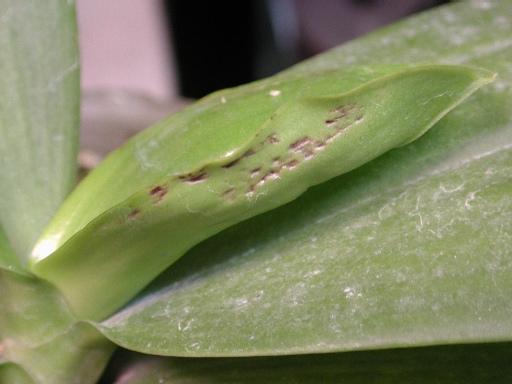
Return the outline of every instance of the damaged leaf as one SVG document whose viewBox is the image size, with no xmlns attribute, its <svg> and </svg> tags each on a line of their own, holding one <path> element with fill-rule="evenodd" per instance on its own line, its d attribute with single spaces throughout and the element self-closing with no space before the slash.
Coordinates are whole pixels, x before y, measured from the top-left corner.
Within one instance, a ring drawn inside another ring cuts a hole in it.
<svg viewBox="0 0 512 384">
<path fill-rule="evenodd" d="M 466 67 L 448 66 L 419 66 L 378 77 L 342 94 L 315 94 L 293 98 L 259 117 L 257 108 L 252 113 L 256 115 L 248 138 L 239 146 L 225 146 L 219 158 L 198 161 L 183 172 L 162 178 L 156 183 L 138 191 L 93 220 L 78 232 L 64 235 L 54 226 L 36 247 L 31 267 L 33 272 L 56 285 L 64 294 L 75 313 L 88 319 L 99 320 L 111 314 L 195 244 L 216 233 L 241 221 L 289 202 L 299 196 L 308 188 L 358 167 L 392 149 L 406 144 L 414 140 L 481 86 L 494 80 L 493 73 Z M 49 256 L 39 252 L 56 240 L 52 236 L 72 236 Z M 219 116 L 218 125 L 210 128 L 215 131 L 238 132 L 239 125 L 227 125 Z M 191 126 L 169 126 L 171 130 L 189 130 Z M 333 72 L 319 76 L 324 82 L 334 77 Z M 272 98 L 285 94 L 283 85 L 279 94 L 268 95 L 268 89 L 262 92 Z M 224 114 L 238 114 L 244 111 L 227 109 Z M 214 136 L 201 138 L 211 142 L 217 140 Z M 311 76 L 305 84 L 315 83 L 315 78 Z M 79 190 L 72 199 L 78 199 L 82 196 Z M 130 144 L 137 147 L 137 137 Z M 174 143 L 167 143 L 167 152 Z M 202 118 L 211 123 L 204 114 Z"/>
</svg>

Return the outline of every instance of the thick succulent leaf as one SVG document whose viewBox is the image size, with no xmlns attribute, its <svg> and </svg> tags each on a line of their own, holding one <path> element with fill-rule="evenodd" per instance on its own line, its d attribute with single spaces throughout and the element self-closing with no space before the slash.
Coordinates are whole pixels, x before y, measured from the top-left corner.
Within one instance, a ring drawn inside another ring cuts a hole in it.
<svg viewBox="0 0 512 384">
<path fill-rule="evenodd" d="M 94 383 L 100 375 L 114 349 L 114 345 L 89 324 L 80 322 L 71 315 L 63 298 L 56 289 L 44 282 L 7 271 L 0 271 L 0 357 L 4 359 L 4 364 L 0 369 L 0 382 L 15 382 L 7 379 L 11 375 L 29 376 L 37 383 L 66 384 L 71 382 Z"/>
<path fill-rule="evenodd" d="M 428 171 L 406 186 L 380 185 L 382 190 L 361 196 L 364 175 L 357 171 L 335 183 L 328 183 L 309 193 L 307 197 L 225 233 L 191 252 L 170 270 L 166 288 L 158 290 L 105 322 L 107 335 L 122 345 L 149 353 L 202 356 L 307 353 L 435 343 L 509 339 L 512 332 L 510 301 L 512 293 L 510 263 L 503 259 L 510 244 L 510 221 L 510 200 L 512 161 L 510 153 L 501 152 L 433 174 Z M 486 230 L 476 224 L 486 214 Z M 493 252 L 489 252 L 488 238 L 493 238 Z"/>
<path fill-rule="evenodd" d="M 493 73 L 464 67 L 444 66 L 422 66 L 393 73 L 365 83 L 346 93 L 294 98 L 275 110 L 245 143 L 220 160 L 199 163 L 185 173 L 162 180 L 127 199 L 95 220 L 51 255 L 32 266 L 32 271 L 59 287 L 76 313 L 85 318 L 102 319 L 123 305 L 167 267 L 195 244 L 229 226 L 293 200 L 311 186 L 347 172 L 396 147 L 407 144 L 421 135 L 443 116 L 480 87 L 494 79 Z M 237 126 L 224 125 L 224 131 L 237 131 Z M 315 77 L 306 77 L 304 84 L 315 84 Z M 289 88 L 285 84 L 279 92 L 287 93 Z M 258 106 L 251 103 L 251 107 L 259 113 Z M 215 135 L 202 139 L 215 141 Z M 334 82 L 333 73 L 329 71 L 328 75 Z M 242 113 L 229 110 L 230 115 Z M 104 272 L 111 278 L 105 281 Z"/>
<path fill-rule="evenodd" d="M 0 154 L 0 224 L 20 259 L 26 261 L 31 248 L 42 230 L 74 185 L 76 170 L 76 156 L 78 141 L 78 109 L 79 81 L 74 2 L 63 0 L 0 0 L 0 7 Z"/>
<path fill-rule="evenodd" d="M 285 76 L 279 79 L 270 78 L 233 89 L 223 90 L 208 96 L 137 135 L 105 159 L 72 193 L 46 228 L 33 252 L 32 259 L 37 261 L 49 255 L 98 216 L 140 191 L 158 183 L 166 177 L 183 175 L 204 164 L 230 158 L 256 134 L 275 111 L 286 102 L 298 97 L 343 93 L 373 79 L 407 68 L 407 66 L 391 64 L 360 67 L 351 67 L 331 73 L 327 72 L 316 74 L 313 81 L 306 81 L 303 76 Z"/>
<path fill-rule="evenodd" d="M 5 383 L 28 384 L 35 384 L 34 380 L 19 366 L 10 362 L 2 362 L 0 359 L 0 382 Z"/>
<path fill-rule="evenodd" d="M 0 225 L 0 269 L 4 269 L 12 271 L 18 273 L 23 274 L 28 276 L 29 274 L 26 270 L 22 264 L 15 251 L 10 245 L 9 241 L 7 238 Z"/>
<path fill-rule="evenodd" d="M 394 150 L 347 174 L 317 186 L 292 203 L 242 223 L 200 244 L 174 265 L 130 305 L 100 325 L 103 332 L 120 345 L 150 353 L 195 356 L 289 354 L 420 345 L 508 340 L 512 338 L 512 252 L 512 208 L 510 197 L 512 189 L 512 74 L 511 61 L 512 11 L 507 2 L 476 2 L 453 5 L 412 19 L 343 47 L 324 57 L 310 61 L 306 69 L 332 68 L 348 60 L 364 63 L 371 54 L 378 59 L 418 62 L 432 60 L 480 65 L 499 72 L 499 80 L 474 95 L 439 122 L 425 135 L 410 145 Z"/>
<path fill-rule="evenodd" d="M 472 384 L 491 383 L 508 383 L 512 381 L 512 356 L 510 343 L 445 346 L 406 349 L 276 357 L 198 359 L 150 357 L 123 352 L 114 358 L 114 363 L 119 362 L 121 366 L 117 375 L 113 375 L 105 382 L 119 384 L 145 384 L 160 383 L 164 384 L 217 383 L 258 384 L 264 382 L 270 384 L 315 384 L 319 383 L 372 384 L 407 383 L 411 384 L 428 383 Z M 126 364 L 126 369 L 122 369 L 122 364 Z"/>
</svg>

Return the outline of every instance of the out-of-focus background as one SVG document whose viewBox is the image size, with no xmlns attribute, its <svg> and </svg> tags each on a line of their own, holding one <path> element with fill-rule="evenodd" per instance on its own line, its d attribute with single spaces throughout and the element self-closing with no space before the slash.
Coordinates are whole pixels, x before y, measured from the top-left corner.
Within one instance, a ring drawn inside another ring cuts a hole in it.
<svg viewBox="0 0 512 384">
<path fill-rule="evenodd" d="M 139 130 L 186 105 L 189 100 L 199 98 L 215 90 L 238 85 L 271 75 L 299 61 L 402 18 L 447 2 L 447 0 L 217 0 L 77 0 L 77 12 L 79 27 L 83 99 L 82 104 L 82 162 L 96 163 L 103 156 Z"/>
</svg>

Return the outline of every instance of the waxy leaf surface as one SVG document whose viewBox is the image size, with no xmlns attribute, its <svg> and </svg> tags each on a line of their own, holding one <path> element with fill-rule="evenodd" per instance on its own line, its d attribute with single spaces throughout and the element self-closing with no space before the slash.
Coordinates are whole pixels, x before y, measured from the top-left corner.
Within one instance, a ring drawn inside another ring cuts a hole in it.
<svg viewBox="0 0 512 384">
<path fill-rule="evenodd" d="M 253 122 L 253 133 L 237 148 L 228 147 L 229 154 L 215 161 L 195 163 L 187 172 L 161 180 L 155 185 L 150 185 L 97 218 L 53 253 L 32 266 L 32 271 L 59 287 L 75 312 L 82 317 L 95 320 L 103 319 L 128 301 L 151 280 L 198 242 L 236 223 L 284 204 L 296 198 L 308 188 L 358 167 L 392 149 L 409 143 L 421 135 L 448 112 L 483 85 L 494 80 L 494 73 L 465 67 L 443 66 L 419 66 L 376 78 L 344 93 L 294 97 L 277 108 L 260 124 Z M 205 141 L 215 141 L 218 130 L 239 132 L 239 125 L 220 119 L 213 136 L 202 136 Z M 320 75 L 319 85 L 314 75 L 299 80 L 315 89 L 329 78 L 336 82 L 336 71 Z M 244 111 L 226 109 L 224 115 L 238 115 Z M 270 92 L 286 93 L 290 87 L 284 84 L 282 88 Z M 259 115 L 258 104 L 254 105 L 251 97 L 250 106 Z M 213 124 L 204 113 L 205 124 Z M 170 145 L 179 146 L 179 139 Z M 170 124 L 169 130 L 178 129 Z"/>
<path fill-rule="evenodd" d="M 512 80 L 511 57 L 512 15 L 508 2 L 475 2 L 456 4 L 416 17 L 347 45 L 292 69 L 291 73 L 331 69 L 344 65 L 383 62 L 432 62 L 477 65 L 499 72 L 499 79 L 476 93 L 436 124 L 428 133 L 409 145 L 392 151 L 351 172 L 311 189 L 294 202 L 235 226 L 200 244 L 167 270 L 158 280 L 123 310 L 99 325 L 107 336 L 128 348 L 151 353 L 193 356 L 211 356 L 306 353 L 391 347 L 510 340 L 512 333 L 512 251 L 512 208 L 510 197 L 512 186 Z M 494 349 L 498 357 L 506 353 Z"/>
<path fill-rule="evenodd" d="M 26 268 L 27 258 L 34 243 L 46 224 L 76 183 L 76 159 L 78 143 L 79 68 L 74 1 L 65 0 L 0 0 L 0 257 L 0 383 L 35 383 L 68 384 L 72 382 L 91 383 L 96 381 L 113 350 L 113 345 L 90 324 L 82 323 L 71 314 L 64 299 L 56 289 L 49 284 L 34 277 Z"/>
<path fill-rule="evenodd" d="M 0 151 L 0 224 L 13 248 L 24 265 L 30 253 L 31 248 L 43 229 L 75 184 L 78 141 L 78 119 L 79 99 L 78 60 L 74 3 L 60 0 L 46 1 L 30 1 L 2 0 L 0 4 Z"/>
</svg>

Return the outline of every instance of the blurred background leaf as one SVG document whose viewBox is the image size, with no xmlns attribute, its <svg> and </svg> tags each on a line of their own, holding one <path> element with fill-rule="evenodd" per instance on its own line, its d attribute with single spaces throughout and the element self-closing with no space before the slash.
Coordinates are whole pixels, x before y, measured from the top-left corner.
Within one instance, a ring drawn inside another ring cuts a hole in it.
<svg viewBox="0 0 512 384">
<path fill-rule="evenodd" d="M 63 200 L 74 186 L 76 178 L 76 161 L 78 141 L 79 94 L 79 68 L 74 1 L 56 0 L 34 1 L 0 0 L 0 7 L 0 90 L 0 172 L 0 224 L 19 258 L 25 261 L 33 244 L 44 227 Z"/>
<path fill-rule="evenodd" d="M 309 355 L 270 357 L 208 359 L 168 358 L 142 355 L 121 349 L 112 362 L 113 369 L 103 377 L 102 383 L 130 384 L 173 383 L 203 383 L 214 384 L 234 383 L 241 384 L 262 383 L 277 384 L 292 383 L 296 384 L 331 383 L 361 384 L 366 383 L 378 384 L 390 383 L 449 383 L 454 384 L 507 383 L 512 380 L 512 357 L 510 343 L 445 346 Z"/>
</svg>

